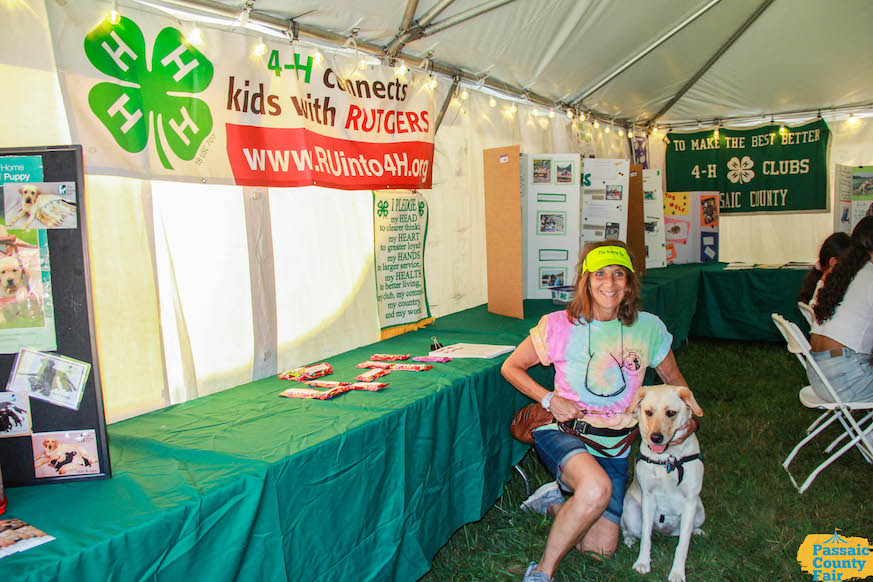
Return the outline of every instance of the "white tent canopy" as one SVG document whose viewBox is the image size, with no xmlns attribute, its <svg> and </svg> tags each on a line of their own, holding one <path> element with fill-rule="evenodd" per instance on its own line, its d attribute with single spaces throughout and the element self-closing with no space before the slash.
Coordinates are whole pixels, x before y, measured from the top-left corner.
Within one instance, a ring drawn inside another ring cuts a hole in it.
<svg viewBox="0 0 873 582">
<path fill-rule="evenodd" d="M 420 36 L 401 46 L 412 66 L 431 54 L 432 60 L 463 71 L 468 79 L 484 80 L 488 86 L 513 92 L 527 91 L 553 103 L 567 104 L 630 124 L 647 124 L 657 116 L 662 124 L 719 119 L 847 108 L 868 109 L 873 103 L 873 77 L 862 74 L 873 66 L 873 55 L 867 46 L 867 25 L 873 18 L 873 4 L 860 0 L 824 3 L 816 0 L 678 0 L 633 1 L 591 0 L 408 0 L 407 4 L 384 0 L 365 0 L 353 3 L 287 2 L 279 0 L 220 1 L 202 0 L 157 0 L 153 3 L 196 13 L 248 13 L 251 28 L 266 22 L 275 30 L 292 30 L 295 22 L 301 34 L 344 39 L 356 31 L 355 40 L 373 52 L 397 52 L 393 41 L 422 21 L 427 23 Z M 405 27 L 405 11 L 415 11 L 412 19 Z M 478 7 L 488 12 L 471 17 Z"/>
<path fill-rule="evenodd" d="M 578 107 L 617 124 L 645 124 L 700 75 L 658 121 L 662 126 L 747 116 L 753 124 L 790 111 L 798 122 L 821 113 L 832 129 L 831 163 L 873 164 L 873 119 L 847 125 L 850 110 L 863 119 L 873 103 L 873 84 L 866 30 L 873 4 L 856 0 L 826 3 L 809 0 L 623 1 L 520 0 L 486 3 L 500 7 L 406 44 L 395 42 L 409 5 L 411 21 L 422 20 L 437 5 L 446 7 L 429 22 L 434 27 L 483 4 L 483 0 L 402 3 L 374 0 L 334 3 L 253 0 L 221 3 L 197 0 L 205 34 L 212 27 L 251 37 L 297 29 L 301 41 L 343 45 L 355 27 L 359 30 L 346 49 L 380 54 L 391 45 L 415 68 L 430 53 L 438 75 L 437 106 L 447 98 L 458 70 L 471 98 L 449 104 L 436 136 L 432 190 L 426 192 L 430 218 L 425 259 L 427 294 L 431 313 L 438 317 L 485 303 L 487 298 L 482 149 L 519 144 L 525 153 L 580 152 L 606 158 L 629 158 L 629 142 L 615 131 L 580 130 L 566 115 L 534 116 L 532 106 L 574 103 L 600 84 Z M 379 340 L 373 260 L 372 194 L 306 188 L 272 188 L 262 197 L 236 186 L 172 183 L 89 174 L 85 152 L 93 293 L 107 416 L 111 421 L 222 389 Z M 65 6 L 64 0 L 8 0 L 0 4 L 0 77 L 3 81 L 1 132 L 4 147 L 71 143 L 71 132 L 60 87 L 45 5 Z M 721 217 L 720 259 L 767 263 L 813 259 L 820 241 L 833 230 L 832 213 Z M 190 0 L 79 0 L 110 9 L 174 10 L 183 29 L 198 20 Z M 664 168 L 664 143 L 650 138 L 650 165 Z M 519 105 L 517 115 L 490 106 L 490 96 Z M 701 74 L 702 68 L 735 36 L 739 37 Z M 233 22 L 249 6 L 248 28 Z M 317 218 L 285 227 L 299 213 Z M 531 104 L 519 98 L 527 89 Z M 736 35 L 757 11 L 757 18 Z"/>
</svg>

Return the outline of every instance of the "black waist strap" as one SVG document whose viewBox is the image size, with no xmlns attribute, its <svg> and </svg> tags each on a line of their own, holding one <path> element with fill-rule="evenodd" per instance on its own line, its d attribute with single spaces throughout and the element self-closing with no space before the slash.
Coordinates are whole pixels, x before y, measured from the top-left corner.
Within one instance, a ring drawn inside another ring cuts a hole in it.
<svg viewBox="0 0 873 582">
<path fill-rule="evenodd" d="M 612 437 L 622 437 L 627 435 L 637 429 L 634 427 L 617 429 L 602 427 L 596 427 L 578 419 L 558 423 L 563 431 L 575 436 L 582 435 L 586 435 Z"/>
</svg>

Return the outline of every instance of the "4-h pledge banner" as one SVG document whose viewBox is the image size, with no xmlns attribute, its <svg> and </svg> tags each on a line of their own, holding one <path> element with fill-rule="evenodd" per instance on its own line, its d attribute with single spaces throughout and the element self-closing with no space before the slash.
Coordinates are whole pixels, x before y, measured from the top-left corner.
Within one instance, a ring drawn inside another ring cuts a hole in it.
<svg viewBox="0 0 873 582">
<path fill-rule="evenodd" d="M 394 332 L 385 334 L 384 329 L 404 326 L 397 333 L 418 327 L 419 323 L 431 317 L 426 297 L 424 265 L 424 256 L 428 219 L 428 206 L 422 195 L 414 192 L 375 192 L 374 194 L 374 249 L 377 291 L 377 302 L 380 326 L 383 330 L 383 339 L 392 336 Z"/>
<path fill-rule="evenodd" d="M 828 211 L 828 153 L 830 130 L 823 119 L 802 126 L 788 127 L 781 131 L 779 125 L 769 125 L 747 130 L 721 129 L 717 140 L 712 130 L 689 133 L 669 133 L 666 157 L 667 191 L 716 191 L 720 193 L 719 213 Z"/>
<path fill-rule="evenodd" d="M 256 41 L 249 35 L 208 28 L 197 46 L 188 43 L 177 19 L 127 7 L 117 23 L 109 22 L 106 4 L 88 2 L 48 3 L 47 7 L 59 73 L 73 139 L 84 146 L 89 172 L 168 180 L 200 180 L 251 186 L 280 187 L 314 185 L 343 189 L 430 189 L 434 137 L 433 92 L 422 74 L 397 76 L 391 66 L 369 65 L 362 71 L 359 58 L 318 51 L 301 43 L 275 42 L 262 57 L 252 54 Z"/>
</svg>

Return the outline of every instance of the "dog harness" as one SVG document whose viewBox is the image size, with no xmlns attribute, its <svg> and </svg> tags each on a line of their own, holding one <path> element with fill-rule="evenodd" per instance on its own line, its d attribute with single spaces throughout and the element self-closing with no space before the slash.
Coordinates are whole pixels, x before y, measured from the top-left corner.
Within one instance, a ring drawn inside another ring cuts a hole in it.
<svg viewBox="0 0 873 582">
<path fill-rule="evenodd" d="M 699 459 L 702 463 L 702 454 L 700 453 L 683 457 L 677 460 L 672 454 L 665 460 L 658 461 L 645 456 L 640 449 L 638 456 L 637 461 L 642 460 L 651 464 L 664 465 L 668 474 L 675 470 L 678 472 L 678 480 L 677 485 L 682 483 L 684 475 L 684 471 L 683 467 L 684 463 Z M 680 444 L 686 440 L 690 435 L 696 432 L 699 427 L 699 420 L 693 416 L 677 431 L 677 434 L 684 431 L 684 434 L 677 438 L 674 433 L 674 439 L 667 444 Z"/>
<path fill-rule="evenodd" d="M 683 457 L 678 459 L 671 455 L 666 460 L 655 460 L 645 456 L 640 452 L 638 455 L 638 461 L 642 460 L 651 464 L 662 465 L 666 466 L 666 472 L 670 473 L 675 469 L 678 473 L 678 480 L 677 485 L 681 484 L 684 476 L 684 472 L 683 465 L 687 462 L 695 460 L 702 460 L 702 454 L 700 453 Z"/>
</svg>

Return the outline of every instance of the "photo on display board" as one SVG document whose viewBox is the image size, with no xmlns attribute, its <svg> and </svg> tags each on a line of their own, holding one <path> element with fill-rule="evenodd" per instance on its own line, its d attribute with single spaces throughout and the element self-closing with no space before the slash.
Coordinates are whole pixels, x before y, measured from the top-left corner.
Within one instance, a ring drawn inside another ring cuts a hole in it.
<svg viewBox="0 0 873 582">
<path fill-rule="evenodd" d="M 541 267 L 539 270 L 539 289 L 545 289 L 550 287 L 563 286 L 567 280 L 567 267 Z"/>
<path fill-rule="evenodd" d="M 30 435 L 32 431 L 31 412 L 29 399 L 27 395 L 22 393 L 8 392 L 0 392 L 0 438 Z"/>
<path fill-rule="evenodd" d="M 658 229 L 659 220 L 649 220 L 644 222 L 644 229 L 646 233 L 650 233 L 655 234 L 659 232 Z"/>
<path fill-rule="evenodd" d="M 644 200 L 655 200 L 655 191 L 644 191 Z"/>
<path fill-rule="evenodd" d="M 97 450 L 96 435 L 94 430 L 72 430 L 52 432 L 36 433 L 31 435 L 34 458 L 35 478 L 41 478 L 78 475 L 88 475 L 100 473 L 99 460 Z"/>
<path fill-rule="evenodd" d="M 605 239 L 605 224 L 585 224 L 583 227 L 583 239 L 587 241 L 590 240 L 601 240 Z"/>
<path fill-rule="evenodd" d="M 703 262 L 718 261 L 718 232 L 705 232 L 701 234 L 700 261 Z"/>
<path fill-rule="evenodd" d="M 701 226 L 706 227 L 718 227 L 718 202 L 717 195 L 713 194 L 714 195 L 705 195 L 700 197 L 701 211 Z"/>
<path fill-rule="evenodd" d="M 533 184 L 542 184 L 551 183 L 551 159 L 535 158 L 533 160 Z"/>
<path fill-rule="evenodd" d="M 606 185 L 605 192 L 605 198 L 608 200 L 622 200 L 623 186 L 621 185 Z"/>
<path fill-rule="evenodd" d="M 575 162 L 571 161 L 564 162 L 556 162 L 556 183 L 561 184 L 571 184 L 575 183 Z"/>
<path fill-rule="evenodd" d="M 7 387 L 8 391 L 24 393 L 33 398 L 43 400 L 62 407 L 78 410 L 91 367 L 89 363 L 79 361 L 74 359 L 22 348 L 17 357 Z"/>
<path fill-rule="evenodd" d="M 563 235 L 566 231 L 566 212 L 545 212 L 541 211 L 537 213 L 537 234 L 546 235 Z"/>
<path fill-rule="evenodd" d="M 690 221 L 668 217 L 665 220 L 665 238 L 670 241 L 680 244 L 687 244 L 687 240 L 690 227 Z"/>
<path fill-rule="evenodd" d="M 8 230 L 0 225 L 0 330 L 7 330 L 27 328 L 40 328 L 46 326 L 46 301 L 50 299 L 50 290 L 46 287 L 47 255 L 47 246 L 40 242 L 39 232 L 35 229 L 27 230 Z"/>
<path fill-rule="evenodd" d="M 585 188 L 584 194 L 592 200 L 606 200 L 606 189 L 593 189 Z"/>
<path fill-rule="evenodd" d="M 3 201 L 5 224 L 7 228 L 26 229 L 77 229 L 77 218 L 76 209 L 77 199 L 75 182 L 70 182 L 44 182 L 22 183 L 8 182 L 3 185 Z"/>
<path fill-rule="evenodd" d="M 605 239 L 614 239 L 619 238 L 620 224 L 616 222 L 607 222 L 605 226 Z"/>
</svg>

